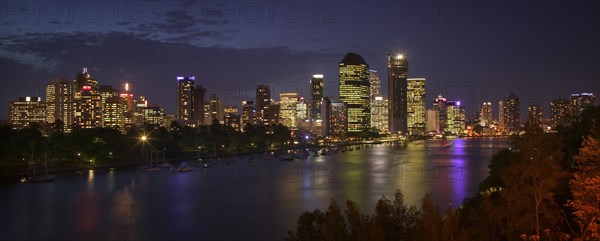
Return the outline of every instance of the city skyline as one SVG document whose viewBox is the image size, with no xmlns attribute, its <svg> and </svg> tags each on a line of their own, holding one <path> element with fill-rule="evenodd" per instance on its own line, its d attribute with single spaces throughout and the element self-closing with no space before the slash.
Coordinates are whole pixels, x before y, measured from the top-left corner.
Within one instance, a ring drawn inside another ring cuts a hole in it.
<svg viewBox="0 0 600 241">
<path fill-rule="evenodd" d="M 243 14 L 229 14 L 231 21 L 223 23 L 217 14 L 209 15 L 205 9 L 220 9 L 212 2 L 181 2 L 177 4 L 129 2 L 130 5 L 100 2 L 95 5 L 105 13 L 96 19 L 88 20 L 78 15 L 71 20 L 64 13 L 61 20 L 35 13 L 51 7 L 42 2 L 3 2 L 0 61 L 1 102 L 6 103 L 21 96 L 43 96 L 45 84 L 54 78 L 65 77 L 70 80 L 81 67 L 88 66 L 96 79 L 107 85 L 118 86 L 128 80 L 135 91 L 164 106 L 166 113 L 175 113 L 175 93 L 162 91 L 177 76 L 195 75 L 201 85 L 207 89 L 207 96 L 215 94 L 227 101 L 222 105 L 238 105 L 243 100 L 252 98 L 256 84 L 271 85 L 272 96 L 297 90 L 301 96 L 309 96 L 309 87 L 303 84 L 308 76 L 317 72 L 325 76 L 324 96 L 331 96 L 338 92 L 334 81 L 337 70 L 336 63 L 345 52 L 355 52 L 362 55 L 372 68 L 383 73 L 386 68 L 385 55 L 389 52 L 401 52 L 412 62 L 408 78 L 423 77 L 428 79 L 427 108 L 431 106 L 430 101 L 440 94 L 450 99 L 461 99 L 468 113 L 474 113 L 483 101 L 495 102 L 512 91 L 521 96 L 523 105 L 541 104 L 547 110 L 552 97 L 568 98 L 571 93 L 600 92 L 600 74 L 597 67 L 600 63 L 597 2 L 585 2 L 563 5 L 555 2 L 517 3 L 483 3 L 474 10 L 479 11 L 485 7 L 497 10 L 504 18 L 466 17 L 466 2 L 456 1 L 463 18 L 450 20 L 446 15 L 431 13 L 422 10 L 430 4 L 439 4 L 441 10 L 449 11 L 455 8 L 445 3 L 426 3 L 422 6 L 413 2 L 393 3 L 350 2 L 295 3 L 304 13 L 296 22 L 281 16 L 283 4 L 276 8 L 277 17 L 270 21 L 265 13 L 258 21 L 251 21 Z M 310 9 L 336 9 L 336 15 L 321 14 L 316 22 Z M 403 31 L 388 31 L 386 19 L 396 19 Z M 67 12 L 70 8 L 68 2 L 56 1 L 58 11 Z M 366 30 L 362 38 L 351 38 L 354 27 Z M 0 109 L 0 119 L 7 119 L 8 108 L 4 104 Z M 377 16 L 359 14 L 367 5 Z M 84 3 L 72 7 L 77 14 L 85 7 Z M 266 13 L 267 6 L 258 1 L 258 7 Z M 383 79 L 382 92 L 386 93 L 387 81 Z M 116 17 L 110 9 L 122 10 Z M 24 18 L 18 8 L 28 10 Z M 123 12 L 128 9 L 137 10 L 130 15 Z M 566 81 L 571 89 L 561 88 Z M 568 36 L 587 36 L 581 39 Z M 297 39 L 285 36 L 302 36 Z"/>
</svg>

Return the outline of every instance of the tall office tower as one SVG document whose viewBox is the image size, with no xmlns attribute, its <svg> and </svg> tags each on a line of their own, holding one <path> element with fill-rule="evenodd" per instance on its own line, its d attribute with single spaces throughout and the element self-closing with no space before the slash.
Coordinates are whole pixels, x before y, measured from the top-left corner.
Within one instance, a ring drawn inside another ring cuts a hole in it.
<svg viewBox="0 0 600 241">
<path fill-rule="evenodd" d="M 228 126 L 238 131 L 240 130 L 240 117 L 238 113 L 238 109 L 237 106 L 226 106 L 224 109 L 224 125 Z"/>
<path fill-rule="evenodd" d="M 201 117 L 195 112 L 199 108 L 203 108 L 203 106 L 201 107 L 196 106 L 198 103 L 195 97 L 196 92 L 196 88 L 194 84 L 195 76 L 184 77 L 179 75 L 177 78 L 177 94 L 176 92 L 177 100 L 177 106 L 176 115 L 178 120 L 202 120 L 196 118 Z"/>
<path fill-rule="evenodd" d="M 41 97 L 19 97 L 17 101 L 9 101 L 9 123 L 13 129 L 21 129 L 27 127 L 32 123 L 38 123 L 42 128 L 46 122 L 47 115 L 46 110 L 46 103 L 41 100 Z"/>
<path fill-rule="evenodd" d="M 374 100 L 376 96 L 381 96 L 381 82 L 380 77 L 377 70 L 369 70 L 370 93 L 371 100 Z"/>
<path fill-rule="evenodd" d="M 340 101 L 346 103 L 348 111 L 348 132 L 360 132 L 370 128 L 370 87 L 368 66 L 360 54 L 348 53 L 346 55 L 339 64 L 339 70 L 340 96 Z"/>
<path fill-rule="evenodd" d="M 389 113 L 389 118 L 390 132 L 397 133 L 407 134 L 408 130 L 407 117 L 407 83 L 408 61 L 401 53 L 395 56 L 388 54 L 388 94 L 390 110 Z"/>
<path fill-rule="evenodd" d="M 439 115 L 439 111 L 431 109 L 428 109 L 427 112 L 427 123 L 426 132 L 429 133 L 442 133 L 440 132 Z"/>
<path fill-rule="evenodd" d="M 415 136 L 421 136 L 425 135 L 426 125 L 426 119 L 425 96 L 426 93 L 425 88 L 425 78 L 408 78 L 407 81 L 407 125 L 408 135 Z"/>
<path fill-rule="evenodd" d="M 528 124 L 537 128 L 543 128 L 543 111 L 542 106 L 538 105 L 532 105 L 528 106 L 528 121 L 527 119 Z"/>
<path fill-rule="evenodd" d="M 483 103 L 480 109 L 479 116 L 479 124 L 482 126 L 489 126 L 493 124 L 493 118 L 491 102 L 483 102 Z"/>
<path fill-rule="evenodd" d="M 127 111 L 133 111 L 134 107 L 133 100 L 134 95 L 133 97 L 132 89 L 129 83 L 125 83 L 121 92 L 119 95 L 124 101 L 126 103 L 127 107 Z"/>
<path fill-rule="evenodd" d="M 118 90 L 111 86 L 107 85 L 100 85 L 99 89 L 100 91 L 101 98 L 102 112 L 102 126 L 105 127 L 110 127 L 104 123 L 105 119 L 104 115 L 107 111 L 103 109 L 108 98 L 117 97 L 119 97 L 119 93 Z M 122 125 L 118 128 L 123 128 L 124 126 Z M 111 101 L 114 102 L 114 101 L 115 100 Z"/>
<path fill-rule="evenodd" d="M 388 120 L 389 122 L 389 103 L 386 97 L 380 96 L 375 96 L 371 103 L 371 128 L 377 129 L 381 133 L 387 133 L 389 125 Z"/>
<path fill-rule="evenodd" d="M 207 112 L 205 113 L 206 117 L 204 123 L 208 125 L 212 124 L 213 120 L 217 120 L 221 123 L 223 120 L 223 111 L 222 111 L 220 98 L 213 94 L 210 98 L 208 103 L 204 106 L 206 106 L 205 111 Z"/>
<path fill-rule="evenodd" d="M 163 125 L 165 118 L 164 111 L 162 107 L 156 104 L 150 104 L 152 105 L 147 105 L 143 110 L 143 125 L 145 126 L 158 127 L 162 125 Z"/>
<path fill-rule="evenodd" d="M 308 104 L 304 101 L 304 97 L 300 97 L 297 104 L 296 105 L 296 119 L 299 120 L 303 121 L 307 119 L 308 119 Z"/>
<path fill-rule="evenodd" d="M 60 120 L 63 124 L 62 131 L 69 133 L 73 124 L 74 118 L 75 102 L 74 98 L 75 92 L 75 84 L 64 78 L 57 78 L 46 85 L 46 105 L 47 111 L 46 122 L 50 124 L 54 123 L 56 120 Z"/>
<path fill-rule="evenodd" d="M 324 78 L 322 74 L 315 74 L 311 76 L 310 81 L 311 100 L 310 109 L 310 118 L 314 121 L 321 119 L 321 101 L 324 96 Z"/>
<path fill-rule="evenodd" d="M 85 67 L 83 71 L 77 74 L 75 81 L 77 88 L 75 94 L 76 110 L 74 114 L 74 123 L 77 128 L 90 128 L 101 127 L 102 121 L 102 106 L 101 93 L 100 93 L 98 81 L 92 77 Z"/>
<path fill-rule="evenodd" d="M 296 105 L 296 125 L 298 129 L 303 129 L 307 130 L 310 129 L 310 121 L 308 117 L 308 106 L 310 105 L 305 102 L 303 97 L 301 97 Z"/>
<path fill-rule="evenodd" d="M 551 101 L 550 104 L 550 117 L 551 121 L 552 129 L 556 129 L 559 126 L 565 126 L 565 127 L 569 125 L 571 120 L 571 106 L 568 100 L 560 98 L 561 99 L 556 99 Z"/>
<path fill-rule="evenodd" d="M 206 89 L 204 88 L 200 85 L 196 85 L 194 91 L 194 120 L 197 120 L 200 125 L 207 125 L 211 123 L 209 121 L 208 124 L 205 120 L 205 97 Z"/>
<path fill-rule="evenodd" d="M 117 96 L 110 96 L 103 100 L 102 116 L 103 122 L 103 127 L 116 129 L 124 133 L 125 123 L 125 116 L 127 105 L 125 101 L 121 97 Z"/>
<path fill-rule="evenodd" d="M 240 130 L 245 131 L 246 124 L 247 125 L 256 125 L 256 110 L 255 106 L 254 101 L 242 101 L 242 115 L 240 123 Z"/>
<path fill-rule="evenodd" d="M 321 115 L 323 118 L 323 126 L 321 134 L 323 136 L 328 136 L 332 135 L 337 136 L 345 135 L 347 132 L 347 111 L 346 104 L 338 100 L 331 100 L 325 96 L 321 103 Z"/>
<path fill-rule="evenodd" d="M 433 107 L 432 109 L 437 112 L 439 128 L 439 132 L 437 133 L 444 133 L 446 128 L 446 118 L 447 120 L 446 113 L 446 106 L 447 100 L 442 95 L 438 95 L 434 101 L 433 103 Z"/>
<path fill-rule="evenodd" d="M 446 104 L 446 127 L 445 132 L 450 134 L 459 136 L 464 134 L 466 121 L 465 110 L 461 105 L 460 101 L 447 101 Z"/>
<path fill-rule="evenodd" d="M 272 100 L 269 106 L 269 113 L 271 116 L 272 122 L 275 126 L 276 125 L 280 123 L 280 112 L 279 103 L 276 102 Z"/>
<path fill-rule="evenodd" d="M 279 106 L 280 108 L 279 112 L 280 114 L 279 118 L 279 122 L 283 125 L 293 130 L 297 130 L 296 121 L 297 121 L 296 106 L 299 100 L 298 93 L 281 93 L 280 96 Z"/>
<path fill-rule="evenodd" d="M 132 125 L 140 127 L 143 126 L 144 121 L 144 117 L 143 115 L 144 109 L 148 106 L 148 102 L 145 96 L 139 96 L 138 100 L 134 100 L 134 108 L 132 121 Z"/>
<path fill-rule="evenodd" d="M 520 102 L 518 97 L 514 93 L 510 93 L 509 95 L 504 98 L 502 102 L 503 108 L 503 117 L 504 125 L 503 129 L 505 133 L 510 135 L 514 134 L 518 134 L 520 130 L 521 121 L 520 120 Z"/>
<path fill-rule="evenodd" d="M 256 111 L 258 123 L 256 124 L 268 125 L 272 124 L 272 118 L 269 112 L 269 108 L 271 96 L 270 90 L 269 86 L 265 85 L 258 85 L 256 89 L 256 101 L 255 103 L 256 107 Z"/>
<path fill-rule="evenodd" d="M 594 94 L 592 93 L 578 93 L 576 94 L 571 94 L 571 108 L 573 112 L 573 116 L 577 116 L 583 109 L 584 108 L 588 106 L 594 106 L 596 98 Z"/>
</svg>

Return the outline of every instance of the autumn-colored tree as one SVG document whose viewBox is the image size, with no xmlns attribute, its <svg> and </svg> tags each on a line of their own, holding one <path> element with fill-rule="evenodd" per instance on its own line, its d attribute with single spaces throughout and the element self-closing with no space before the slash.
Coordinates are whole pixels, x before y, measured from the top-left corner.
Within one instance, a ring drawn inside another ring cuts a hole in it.
<svg viewBox="0 0 600 241">
<path fill-rule="evenodd" d="M 573 178 L 570 183 L 573 199 L 568 202 L 568 205 L 572 207 L 581 231 L 581 235 L 577 240 L 600 240 L 600 140 L 599 135 L 589 135 L 584 139 L 578 155 L 574 157 L 577 171 L 573 173 Z"/>
<path fill-rule="evenodd" d="M 513 239 L 522 235 L 539 237 L 543 235 L 543 230 L 548 229 L 552 232 L 556 232 L 555 228 L 559 226 L 562 219 L 560 209 L 555 200 L 555 189 L 560 181 L 566 176 L 566 172 L 559 166 L 559 160 L 563 157 L 557 136 L 550 134 L 545 134 L 539 129 L 528 129 L 516 144 L 516 155 L 500 173 L 501 179 L 505 187 L 500 190 L 498 200 L 493 201 L 494 207 L 489 210 L 501 232 L 502 236 Z"/>
</svg>

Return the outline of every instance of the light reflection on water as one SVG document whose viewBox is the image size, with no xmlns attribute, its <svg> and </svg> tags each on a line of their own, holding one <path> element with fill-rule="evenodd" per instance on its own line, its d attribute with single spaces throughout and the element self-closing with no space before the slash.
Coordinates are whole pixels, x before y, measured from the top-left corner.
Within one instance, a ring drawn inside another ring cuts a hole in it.
<svg viewBox="0 0 600 241">
<path fill-rule="evenodd" d="M 282 239 L 288 230 L 295 228 L 297 216 L 303 212 L 317 208 L 324 210 L 331 199 L 336 199 L 341 206 L 348 199 L 354 200 L 364 212 L 373 212 L 376 201 L 383 195 L 392 199 L 396 189 L 402 190 L 407 203 L 419 206 L 424 194 L 429 192 L 442 211 L 450 204 L 456 208 L 466 196 L 473 195 L 479 184 L 485 177 L 490 158 L 497 150 L 508 145 L 508 140 L 488 139 L 456 139 L 452 140 L 432 140 L 411 142 L 405 146 L 376 145 L 349 152 L 289 162 L 261 161 L 249 163 L 244 161 L 230 165 L 216 165 L 207 169 L 197 167 L 193 172 L 179 173 L 172 169 L 146 173 L 134 169 L 114 170 L 91 170 L 83 175 L 61 175 L 55 183 L 31 184 L 7 184 L 0 186 L 0 192 L 4 198 L 0 199 L 0 211 L 8 218 L 1 221 L 0 239 L 208 239 Z"/>
</svg>

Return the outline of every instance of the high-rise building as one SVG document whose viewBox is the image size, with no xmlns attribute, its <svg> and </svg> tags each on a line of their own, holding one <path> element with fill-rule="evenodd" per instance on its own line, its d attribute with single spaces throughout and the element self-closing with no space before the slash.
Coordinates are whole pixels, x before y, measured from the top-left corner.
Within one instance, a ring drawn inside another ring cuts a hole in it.
<svg viewBox="0 0 600 241">
<path fill-rule="evenodd" d="M 397 133 L 407 134 L 408 130 L 407 117 L 407 83 L 408 61 L 401 53 L 395 56 L 388 54 L 388 94 L 390 110 L 389 113 L 389 118 L 390 132 Z"/>
<path fill-rule="evenodd" d="M 269 112 L 271 116 L 272 120 L 272 123 L 275 125 L 280 123 L 280 112 L 279 103 L 275 101 L 271 100 L 271 102 L 269 106 Z"/>
<path fill-rule="evenodd" d="M 269 112 L 269 107 L 271 100 L 271 94 L 269 86 L 265 85 L 258 85 L 256 89 L 256 100 L 255 104 L 258 123 L 256 124 L 269 125 L 273 123 L 271 114 Z"/>
<path fill-rule="evenodd" d="M 238 109 L 237 106 L 226 106 L 224 109 L 224 125 L 228 126 L 234 129 L 239 131 L 240 129 L 240 117 L 238 113 Z"/>
<path fill-rule="evenodd" d="M 313 120 L 321 119 L 321 101 L 324 96 L 324 76 L 321 74 L 315 74 L 311 76 L 310 81 L 311 100 L 310 109 L 310 118 Z"/>
<path fill-rule="evenodd" d="M 375 96 L 371 103 L 371 128 L 377 129 L 381 133 L 388 133 L 389 122 L 388 124 L 389 118 L 388 114 L 389 108 L 389 103 L 387 99 L 382 96 Z"/>
<path fill-rule="evenodd" d="M 195 76 L 187 76 L 189 77 L 177 76 L 177 100 L 176 107 L 177 105 L 176 115 L 178 120 L 201 120 L 199 115 L 195 112 L 204 107 L 202 106 L 195 106 L 200 103 L 195 99 L 197 91 L 194 83 L 195 79 Z"/>
<path fill-rule="evenodd" d="M 206 122 L 205 109 L 205 99 L 206 89 L 204 88 L 200 85 L 196 85 L 193 94 L 194 92 L 194 115 L 193 119 L 198 121 L 200 125 L 206 125 L 211 124 L 210 122 Z"/>
<path fill-rule="evenodd" d="M 520 102 L 518 97 L 513 93 L 511 93 L 503 99 L 502 103 L 503 111 L 502 110 L 503 115 L 503 119 L 504 125 L 503 127 L 504 133 L 511 135 L 514 134 L 518 134 L 520 130 L 521 121 L 520 120 Z"/>
<path fill-rule="evenodd" d="M 348 132 L 362 132 L 370 127 L 370 94 L 369 71 L 369 67 L 360 54 L 348 53 L 346 55 L 339 64 L 339 77 L 340 87 L 339 92 L 340 101 L 345 103 L 348 110 Z"/>
<path fill-rule="evenodd" d="M 46 102 L 42 102 L 41 97 L 19 97 L 17 101 L 9 101 L 9 122 L 13 129 L 21 129 L 27 127 L 32 123 L 38 123 L 42 127 L 45 125 L 47 116 L 46 109 Z"/>
<path fill-rule="evenodd" d="M 380 77 L 377 70 L 369 70 L 370 93 L 371 100 L 372 100 L 377 96 L 381 96 L 381 82 Z"/>
<path fill-rule="evenodd" d="M 143 110 L 143 124 L 144 126 L 148 126 L 157 127 L 163 125 L 165 118 L 164 111 L 162 107 L 156 104 L 150 104 L 152 105 L 147 105 Z"/>
<path fill-rule="evenodd" d="M 493 118 L 491 102 L 483 102 L 483 103 L 480 109 L 479 116 L 479 123 L 480 125 L 485 127 L 489 126 L 493 124 Z"/>
<path fill-rule="evenodd" d="M 407 81 L 407 125 L 408 135 L 415 136 L 421 136 L 425 135 L 426 131 L 426 118 L 425 95 L 426 94 L 425 87 L 426 78 L 408 78 Z"/>
<path fill-rule="evenodd" d="M 308 111 L 309 105 L 305 102 L 303 97 L 301 97 L 296 105 L 296 125 L 298 129 L 310 129 L 310 121 L 308 117 Z"/>
<path fill-rule="evenodd" d="M 74 83 L 64 78 L 57 78 L 46 85 L 46 105 L 47 111 L 46 122 L 51 124 L 58 120 L 62 121 L 64 133 L 65 132 L 69 133 L 74 122 L 75 101 L 74 99 L 76 87 Z"/>
<path fill-rule="evenodd" d="M 570 123 L 571 119 L 571 106 L 568 100 L 560 98 L 558 99 L 552 100 L 550 103 L 550 117 L 551 121 L 552 129 L 556 129 L 559 126 L 568 126 Z"/>
<path fill-rule="evenodd" d="M 348 125 L 348 111 L 346 103 L 338 100 L 331 100 L 325 96 L 321 103 L 321 116 L 323 117 L 323 121 L 322 136 L 328 136 L 332 135 L 339 136 L 345 135 L 347 133 Z"/>
<path fill-rule="evenodd" d="M 296 120 L 297 122 L 297 113 L 296 106 L 299 100 L 298 93 L 280 93 L 279 109 L 280 108 L 279 112 L 280 114 L 279 119 L 279 123 L 293 130 L 297 130 Z"/>
<path fill-rule="evenodd" d="M 432 109 L 437 112 L 438 119 L 437 124 L 438 122 L 438 129 L 439 127 L 438 133 L 444 133 L 446 128 L 446 119 L 447 121 L 446 112 L 446 107 L 447 99 L 442 96 L 443 95 L 438 95 L 434 101 L 433 103 L 433 107 Z"/>
<path fill-rule="evenodd" d="M 242 115 L 240 123 L 240 130 L 244 131 L 246 125 L 256 125 L 256 109 L 254 103 L 254 101 L 242 101 Z"/>
<path fill-rule="evenodd" d="M 220 98 L 213 94 L 210 98 L 208 103 L 206 104 L 207 108 L 206 109 L 206 113 L 205 113 L 207 117 L 205 121 L 203 122 L 206 124 L 211 124 L 215 119 L 219 121 L 220 123 L 223 122 L 223 116 L 224 118 L 223 111 L 222 111 Z"/>
<path fill-rule="evenodd" d="M 459 136 L 464 135 L 466 121 L 465 110 L 461 105 L 461 101 L 449 101 L 445 103 L 446 107 L 446 127 L 444 131 L 449 134 Z"/>
<path fill-rule="evenodd" d="M 529 106 L 528 107 L 528 121 L 527 119 L 528 124 L 534 127 L 541 128 L 543 127 L 543 111 L 542 106 L 538 105 L 531 105 Z"/>
<path fill-rule="evenodd" d="M 571 107 L 574 116 L 578 115 L 583 109 L 584 108 L 588 106 L 594 106 L 596 98 L 594 94 L 592 93 L 579 93 L 575 94 L 571 94 L 571 103 L 572 107 Z"/>
<path fill-rule="evenodd" d="M 426 129 L 427 133 L 441 133 L 439 121 L 440 120 L 439 115 L 439 110 L 429 109 L 427 111 L 427 125 Z"/>
<path fill-rule="evenodd" d="M 102 116 L 103 120 L 103 127 L 117 129 L 123 132 L 125 127 L 125 116 L 127 105 L 123 100 L 123 99 L 118 96 L 110 96 L 103 100 Z"/>
<path fill-rule="evenodd" d="M 74 123 L 77 128 L 93 128 L 102 126 L 102 100 L 98 81 L 91 76 L 87 68 L 84 68 L 82 72 L 78 73 L 75 80 L 76 86 L 75 96 L 76 108 L 74 115 Z"/>
</svg>

